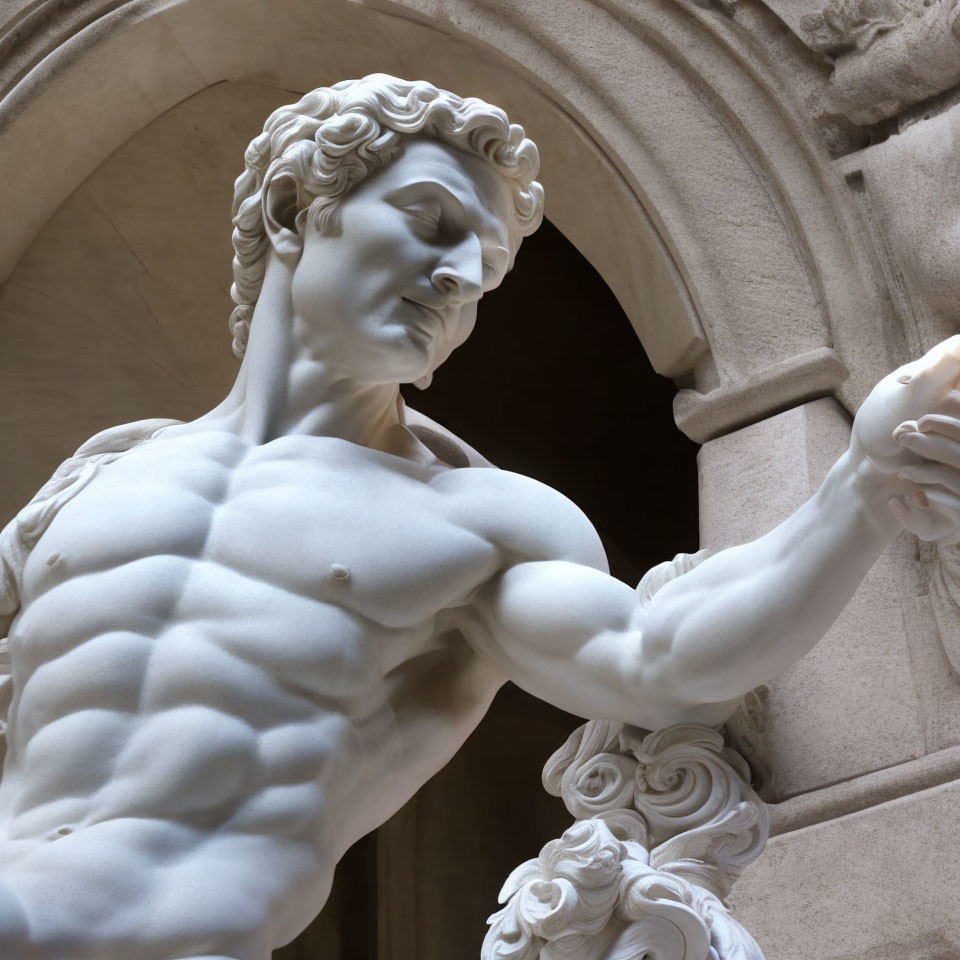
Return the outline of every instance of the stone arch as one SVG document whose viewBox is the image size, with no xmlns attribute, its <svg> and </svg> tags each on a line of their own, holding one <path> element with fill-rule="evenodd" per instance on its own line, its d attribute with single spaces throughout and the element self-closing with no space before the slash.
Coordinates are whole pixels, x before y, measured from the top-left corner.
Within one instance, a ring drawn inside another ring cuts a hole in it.
<svg viewBox="0 0 960 960">
<path fill-rule="evenodd" d="M 863 336 L 873 323 L 860 267 L 847 240 L 847 200 L 794 96 L 748 32 L 718 9 L 691 2 L 553 4 L 500 3 L 488 9 L 464 0 L 370 0 L 363 2 L 230 3 L 225 0 L 107 0 L 70 6 L 70 16 L 53 19 L 44 0 L 13 14 L 3 38 L 10 67 L 0 109 L 0 161 L 10 173 L 0 188 L 9 227 L 0 243 L 0 275 L 6 276 L 41 224 L 110 153 L 158 114 L 220 80 L 249 80 L 293 91 L 373 69 L 420 75 L 502 104 L 525 123 L 541 145 L 549 216 L 594 265 L 617 296 L 657 371 L 683 384 L 675 412 L 681 429 L 700 442 L 789 405 L 832 392 L 854 404 L 875 372 L 885 366 L 881 337 Z M 860 362 L 848 383 L 842 357 L 855 339 Z M 800 75 L 814 69 L 791 52 Z"/>
</svg>

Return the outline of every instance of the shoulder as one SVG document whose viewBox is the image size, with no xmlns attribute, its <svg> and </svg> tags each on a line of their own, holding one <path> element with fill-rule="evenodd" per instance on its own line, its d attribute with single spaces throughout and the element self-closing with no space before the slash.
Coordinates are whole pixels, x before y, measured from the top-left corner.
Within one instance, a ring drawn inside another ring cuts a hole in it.
<svg viewBox="0 0 960 960">
<path fill-rule="evenodd" d="M 503 553 L 505 565 L 532 560 L 565 560 L 609 572 L 606 556 L 595 528 L 575 504 L 556 490 L 527 476 L 497 469 L 479 453 L 442 425 L 407 406 L 406 419 L 409 430 L 442 461 L 454 468 L 441 471 L 431 480 L 431 486 L 447 498 L 447 508 L 455 522 L 486 539 Z"/>
<path fill-rule="evenodd" d="M 576 504 L 555 489 L 524 475 L 496 469 L 463 468 L 445 471 L 435 478 L 432 485 L 449 500 L 449 507 L 458 523 L 488 540 L 503 552 L 506 564 L 529 561 L 562 560 L 588 566 L 607 572 L 608 568 L 605 552 L 595 528 Z"/>
</svg>

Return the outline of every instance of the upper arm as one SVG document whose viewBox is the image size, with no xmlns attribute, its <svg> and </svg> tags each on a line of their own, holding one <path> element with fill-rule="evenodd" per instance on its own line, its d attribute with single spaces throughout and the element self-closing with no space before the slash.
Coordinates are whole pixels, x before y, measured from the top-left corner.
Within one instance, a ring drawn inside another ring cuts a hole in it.
<svg viewBox="0 0 960 960">
<path fill-rule="evenodd" d="M 18 534 L 16 517 L 0 531 L 0 643 L 4 644 L 0 657 L 0 674 L 5 670 L 5 643 L 9 628 L 20 607 L 21 582 L 27 551 Z"/>
<path fill-rule="evenodd" d="M 485 585 L 469 608 L 465 634 L 478 653 L 498 666 L 508 678 L 527 691 L 563 709 L 583 717 L 640 723 L 639 717 L 645 706 L 641 694 L 643 683 L 642 631 L 632 622 L 636 604 L 635 591 L 601 571 L 566 561 L 530 561 L 516 564 Z"/>
<path fill-rule="evenodd" d="M 501 550 L 502 564 L 499 573 L 482 586 L 462 611 L 464 636 L 484 659 L 497 665 L 508 678 L 531 693 L 569 712 L 593 719 L 619 720 L 651 728 L 677 713 L 663 677 L 664 652 L 643 641 L 643 607 L 634 589 L 608 574 L 606 558 L 595 529 L 574 504 L 555 491 L 525 479 L 523 484 L 502 483 L 501 495 L 488 510 L 497 527 L 488 534 Z"/>
<path fill-rule="evenodd" d="M 505 676 L 532 694 L 580 717 L 623 722 L 651 730 L 679 723 L 722 724 L 736 708 L 739 698 L 708 701 L 695 696 L 678 665 L 672 633 L 656 622 L 656 611 L 642 602 L 636 590 L 601 571 L 566 561 L 529 561 L 513 565 L 483 587 L 465 613 L 464 635 L 482 657 L 498 666 Z"/>
</svg>

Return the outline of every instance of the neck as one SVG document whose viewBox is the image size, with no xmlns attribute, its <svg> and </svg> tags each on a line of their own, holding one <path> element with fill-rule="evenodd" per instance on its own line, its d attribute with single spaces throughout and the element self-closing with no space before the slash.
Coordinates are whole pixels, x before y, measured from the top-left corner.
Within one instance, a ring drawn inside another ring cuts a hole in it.
<svg viewBox="0 0 960 960">
<path fill-rule="evenodd" d="M 311 356 L 294 339 L 295 319 L 290 291 L 295 262 L 270 255 L 251 325 L 245 358 L 231 391 L 221 404 L 193 423 L 199 426 L 232 432 L 253 444 L 263 444 L 282 436 L 299 435 L 335 437 L 377 449 L 398 452 L 408 436 L 403 428 L 403 404 L 397 384 L 360 384 L 323 359 Z"/>
</svg>

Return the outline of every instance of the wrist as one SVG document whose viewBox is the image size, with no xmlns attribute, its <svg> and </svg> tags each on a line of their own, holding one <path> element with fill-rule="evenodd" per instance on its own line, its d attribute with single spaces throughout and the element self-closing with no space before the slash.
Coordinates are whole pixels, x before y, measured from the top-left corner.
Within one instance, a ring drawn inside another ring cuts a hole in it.
<svg viewBox="0 0 960 960">
<path fill-rule="evenodd" d="M 847 495 L 856 501 L 856 509 L 862 518 L 866 533 L 873 539 L 881 541 L 884 546 L 901 532 L 901 525 L 888 506 L 890 499 L 902 491 L 903 484 L 898 481 L 896 475 L 882 470 L 867 456 L 851 446 L 837 462 L 831 473 L 837 470 L 839 484 L 847 490 Z"/>
</svg>

